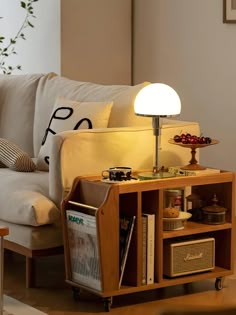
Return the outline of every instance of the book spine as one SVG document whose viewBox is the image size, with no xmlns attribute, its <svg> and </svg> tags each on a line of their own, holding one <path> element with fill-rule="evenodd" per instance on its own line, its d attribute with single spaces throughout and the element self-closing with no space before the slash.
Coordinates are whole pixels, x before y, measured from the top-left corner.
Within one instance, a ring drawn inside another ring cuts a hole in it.
<svg viewBox="0 0 236 315">
<path fill-rule="evenodd" d="M 147 273 L 146 282 L 147 284 L 151 284 L 154 283 L 154 259 L 155 239 L 155 215 L 153 214 L 145 214 L 143 215 L 147 217 L 147 260 L 146 258 L 147 263 Z"/>
<path fill-rule="evenodd" d="M 182 210 L 186 211 L 190 208 L 188 202 L 187 198 L 190 194 L 191 196 L 192 191 L 192 187 L 190 186 L 185 186 L 184 189 L 184 199 L 183 197 L 184 201 L 184 209 Z"/>
<path fill-rule="evenodd" d="M 147 218 L 146 216 L 142 216 L 142 284 L 146 284 L 147 282 Z"/>
</svg>

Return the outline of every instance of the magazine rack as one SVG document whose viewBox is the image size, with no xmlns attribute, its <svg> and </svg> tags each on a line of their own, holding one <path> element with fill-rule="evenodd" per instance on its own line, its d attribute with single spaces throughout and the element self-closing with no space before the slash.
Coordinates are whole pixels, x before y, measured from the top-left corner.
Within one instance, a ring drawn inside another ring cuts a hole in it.
<svg viewBox="0 0 236 315">
<path fill-rule="evenodd" d="M 75 300 L 77 299 L 79 292 L 78 288 L 83 288 L 95 293 L 104 297 L 104 304 L 106 309 L 109 308 L 112 292 L 118 291 L 119 277 L 119 252 L 114 250 L 114 248 L 119 248 L 119 218 L 116 214 L 119 212 L 118 205 L 118 199 L 117 189 L 111 185 L 100 183 L 99 190 L 96 182 L 88 181 L 84 179 L 76 178 L 73 184 L 71 191 L 62 203 L 62 222 L 64 243 L 65 259 L 66 282 L 72 286 Z M 89 208 L 93 209 L 89 212 L 94 215 L 97 223 L 98 241 L 98 248 L 100 259 L 101 286 L 103 290 L 99 291 L 95 290 L 88 282 L 87 286 L 72 281 L 72 274 L 70 256 L 69 240 L 68 235 L 66 211 L 69 209 L 87 213 Z M 106 292 L 110 292 L 107 297 Z M 87 204 L 91 207 L 86 208 Z"/>
<path fill-rule="evenodd" d="M 134 181 L 110 184 L 102 182 L 100 177 L 76 177 L 70 192 L 62 203 L 62 220 L 65 254 L 66 282 L 73 287 L 74 298 L 78 298 L 80 289 L 85 289 L 103 298 L 105 310 L 109 311 L 112 304 L 112 298 L 115 296 L 150 290 L 212 278 L 216 278 L 215 287 L 219 291 L 222 287 L 222 277 L 233 274 L 234 224 L 234 202 L 235 186 L 234 173 L 223 171 L 219 173 L 200 176 L 186 176 L 156 180 Z M 85 285 L 72 280 L 72 275 L 66 216 L 67 209 L 83 212 L 87 212 L 90 207 L 96 219 L 98 238 L 98 248 L 100 260 L 101 290 L 95 290 L 89 282 Z M 212 196 L 216 193 L 223 206 L 227 208 L 225 223 L 216 225 L 211 225 L 200 222 L 185 221 L 183 230 L 163 231 L 163 217 L 164 193 L 166 189 L 176 189 L 180 187 L 184 189 L 191 187 L 191 191 L 201 196 L 207 203 L 211 203 Z M 164 257 L 166 245 L 180 240 L 184 242 L 191 238 L 195 240 L 211 238 L 215 239 L 215 265 L 210 271 L 198 272 L 176 277 L 168 277 L 164 275 Z M 142 284 L 143 257 L 142 232 L 142 214 L 144 213 L 155 214 L 155 233 L 154 280 L 153 284 Z M 121 287 L 119 285 L 120 272 L 119 251 L 119 217 L 121 213 L 136 216 L 136 220 Z"/>
</svg>

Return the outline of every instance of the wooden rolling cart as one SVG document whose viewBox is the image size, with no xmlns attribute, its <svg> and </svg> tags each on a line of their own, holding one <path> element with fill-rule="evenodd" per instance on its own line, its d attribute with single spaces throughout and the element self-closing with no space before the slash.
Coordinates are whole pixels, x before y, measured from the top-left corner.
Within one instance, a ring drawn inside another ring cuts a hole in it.
<svg viewBox="0 0 236 315">
<path fill-rule="evenodd" d="M 103 298 L 105 310 L 109 311 L 112 304 L 112 298 L 115 296 L 150 290 L 207 279 L 215 278 L 215 289 L 219 290 L 223 288 L 222 278 L 233 273 L 234 228 L 235 208 L 235 184 L 234 173 L 225 171 L 215 174 L 199 176 L 188 176 L 154 180 L 133 181 L 110 184 L 102 182 L 100 177 L 79 177 L 75 179 L 71 190 L 62 204 L 62 218 L 65 252 L 66 282 L 72 286 L 74 297 L 78 298 L 80 289 L 86 289 Z M 98 236 L 100 262 L 101 290 L 96 290 L 87 285 L 82 284 L 72 280 L 72 276 L 66 217 L 66 210 L 71 209 L 82 212 L 87 206 L 91 207 L 94 211 L 96 217 Z M 172 231 L 163 231 L 163 215 L 164 193 L 166 189 L 184 188 L 191 186 L 192 192 L 200 195 L 209 204 L 213 194 L 217 194 L 221 203 L 227 210 L 225 217 L 225 223 L 214 225 L 205 224 L 197 222 L 185 221 L 184 229 Z M 188 240 L 190 236 L 196 240 L 204 238 L 215 238 L 215 264 L 212 270 L 194 273 L 176 277 L 168 277 L 163 275 L 164 258 L 164 249 L 167 242 L 184 241 Z M 142 285 L 142 215 L 144 213 L 155 214 L 155 251 L 154 274 L 154 284 Z M 120 268 L 119 255 L 119 214 L 136 215 L 135 226 L 121 287 L 119 287 Z"/>
</svg>

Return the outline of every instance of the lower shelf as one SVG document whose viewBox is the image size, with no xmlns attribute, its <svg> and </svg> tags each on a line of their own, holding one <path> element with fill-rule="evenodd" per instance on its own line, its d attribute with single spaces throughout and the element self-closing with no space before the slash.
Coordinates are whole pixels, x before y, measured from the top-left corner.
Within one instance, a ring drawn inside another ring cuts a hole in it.
<svg viewBox="0 0 236 315">
<path fill-rule="evenodd" d="M 204 280 L 222 278 L 233 274 L 234 271 L 218 267 L 215 267 L 214 270 L 185 276 L 173 278 L 164 278 L 159 281 L 161 282 L 156 282 L 152 284 L 147 285 L 135 286 L 128 286 L 122 285 L 120 289 L 111 291 L 103 292 L 98 292 L 94 290 L 84 286 L 79 285 L 79 284 L 69 280 L 66 280 L 67 283 L 73 287 L 78 287 L 84 289 L 102 297 L 107 297 L 116 296 L 139 292 L 152 290 L 161 288 L 171 286 L 189 283 Z"/>
</svg>

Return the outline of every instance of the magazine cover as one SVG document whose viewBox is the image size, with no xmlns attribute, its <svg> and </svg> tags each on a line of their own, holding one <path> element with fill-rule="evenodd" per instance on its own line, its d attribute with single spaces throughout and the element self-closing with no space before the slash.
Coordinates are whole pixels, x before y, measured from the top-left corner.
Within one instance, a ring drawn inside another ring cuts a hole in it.
<svg viewBox="0 0 236 315">
<path fill-rule="evenodd" d="M 131 216 L 121 215 L 120 218 L 120 277 L 119 286 L 121 286 L 122 279 L 128 254 L 128 252 L 134 227 L 135 217 L 136 216 Z"/>
<path fill-rule="evenodd" d="M 76 282 L 97 290 L 101 291 L 100 265 L 99 260 L 98 244 L 96 224 L 96 217 L 91 215 L 86 214 L 72 210 L 67 210 L 66 213 L 67 217 L 68 237 L 70 251 L 70 255 L 72 275 L 72 281 Z"/>
</svg>

